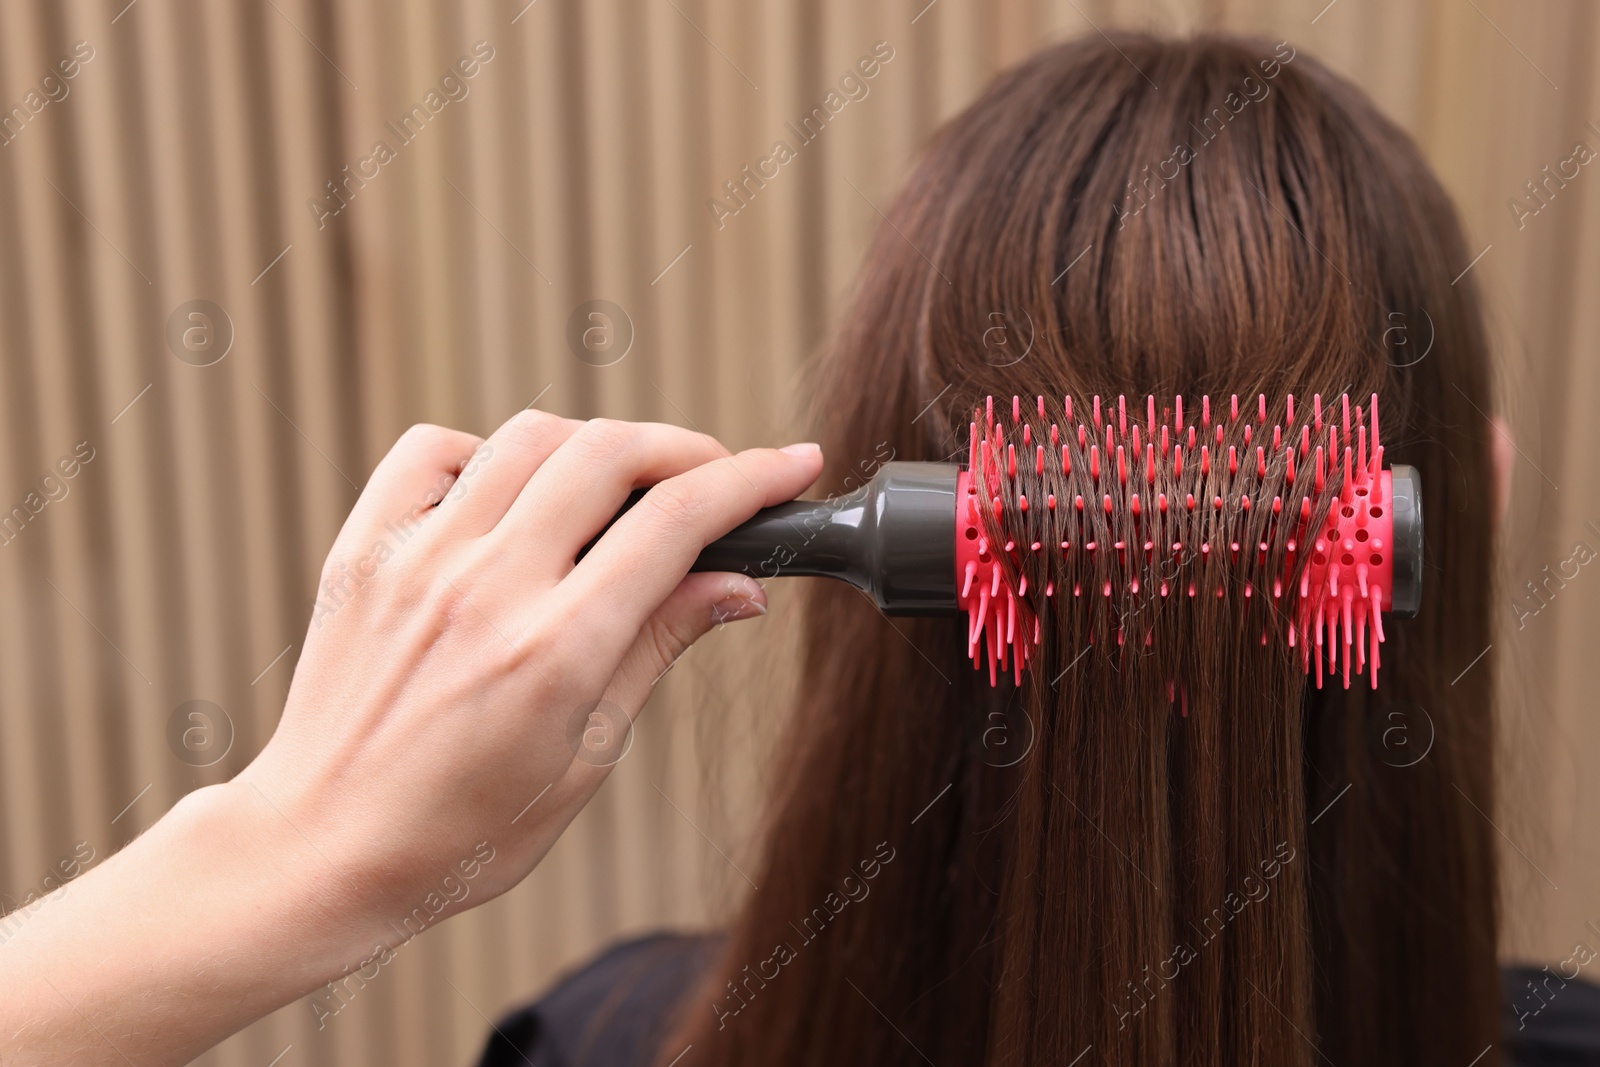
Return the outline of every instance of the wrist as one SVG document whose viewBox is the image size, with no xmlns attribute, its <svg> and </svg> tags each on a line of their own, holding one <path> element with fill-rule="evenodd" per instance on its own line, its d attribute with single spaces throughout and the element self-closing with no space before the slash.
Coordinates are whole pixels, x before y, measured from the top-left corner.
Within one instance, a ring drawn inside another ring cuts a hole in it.
<svg viewBox="0 0 1600 1067">
<path fill-rule="evenodd" d="M 126 1062 L 186 1062 L 247 1024 L 315 990 L 372 954 L 379 907 L 364 897 L 357 882 L 340 878 L 326 856 L 259 792 L 250 785 L 226 784 L 193 791 L 132 843 L 57 892 L 12 932 L 0 960 L 0 1061 L 20 1063 L 120 1064 Z"/>
<path fill-rule="evenodd" d="M 393 939 L 382 919 L 385 898 L 375 880 L 363 876 L 313 824 L 286 809 L 283 802 L 244 777 L 191 793 L 172 810 L 175 817 L 186 805 L 176 829 L 188 849 L 214 863 L 211 890 L 232 897 L 225 913 L 260 940 L 259 951 L 283 955 L 275 970 L 283 1003 L 317 988 L 372 953 L 377 942 Z"/>
</svg>

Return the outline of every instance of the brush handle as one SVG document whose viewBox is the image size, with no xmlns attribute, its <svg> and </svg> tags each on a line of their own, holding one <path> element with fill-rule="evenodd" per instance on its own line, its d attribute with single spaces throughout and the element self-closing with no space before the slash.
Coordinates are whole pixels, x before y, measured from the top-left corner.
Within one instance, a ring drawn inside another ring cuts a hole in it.
<svg viewBox="0 0 1600 1067">
<path fill-rule="evenodd" d="M 955 530 L 957 465 L 899 461 L 883 464 L 870 481 L 849 493 L 820 501 L 794 501 L 767 508 L 710 545 L 698 556 L 691 571 L 736 571 L 760 580 L 776 577 L 819 576 L 845 580 L 871 597 L 880 609 L 890 615 L 935 615 L 956 612 Z M 629 496 L 619 516 L 644 497 L 644 489 Z"/>
</svg>

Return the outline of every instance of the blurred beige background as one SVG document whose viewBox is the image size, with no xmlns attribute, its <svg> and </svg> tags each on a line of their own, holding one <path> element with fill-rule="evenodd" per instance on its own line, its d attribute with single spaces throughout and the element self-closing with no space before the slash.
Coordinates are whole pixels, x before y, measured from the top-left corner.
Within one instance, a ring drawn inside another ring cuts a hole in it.
<svg viewBox="0 0 1600 1067">
<path fill-rule="evenodd" d="M 271 734 L 299 654 L 322 556 L 372 466 L 407 424 L 431 420 L 484 433 L 530 402 L 567 415 L 659 419 L 712 431 L 734 447 L 794 439 L 797 370 L 822 337 L 873 226 L 922 139 L 1001 68 L 1052 40 L 1114 28 L 1243 30 L 1290 41 L 1361 83 L 1419 142 L 1462 208 L 1503 357 L 1504 405 L 1520 446 L 1496 653 L 1507 655 L 1505 793 L 1494 817 L 1506 843 L 1507 954 L 1559 958 L 1600 910 L 1593 663 L 1600 630 L 1600 569 L 1588 568 L 1533 606 L 1524 586 L 1600 538 L 1600 495 L 1592 463 L 1600 317 L 1600 167 L 1546 183 L 1581 142 L 1600 151 L 1600 12 L 1590 0 L 1255 0 L 904 0 L 753 4 L 729 0 L 480 0 L 205 3 L 197 0 L 18 0 L 0 12 L 0 392 L 0 567 L 0 893 L 19 901 L 59 871 L 98 863 L 194 787 L 236 773 Z M 508 896 L 417 939 L 320 1032 L 306 1002 L 294 1003 L 201 1060 L 218 1066 L 468 1064 L 496 1015 L 611 938 L 664 924 L 714 923 L 745 885 L 772 724 L 783 708 L 782 647 L 791 620 L 781 608 L 763 622 L 712 637 L 667 677 L 627 759 L 539 870 Z M 796 159 L 737 206 L 725 189 L 877 46 L 893 56 Z M 579 360 L 567 339 L 573 317 L 613 334 L 601 356 Z M 602 321 L 584 317 L 591 299 L 615 304 Z"/>
</svg>

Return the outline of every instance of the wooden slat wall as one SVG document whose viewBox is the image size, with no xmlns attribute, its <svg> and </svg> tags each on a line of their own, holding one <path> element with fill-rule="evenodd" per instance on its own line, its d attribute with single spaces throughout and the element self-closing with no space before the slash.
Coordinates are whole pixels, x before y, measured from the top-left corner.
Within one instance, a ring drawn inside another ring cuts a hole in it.
<svg viewBox="0 0 1600 1067">
<path fill-rule="evenodd" d="M 871 228 L 922 139 L 1001 67 L 1052 40 L 1114 27 L 1243 30 L 1291 40 L 1357 80 L 1420 141 L 1463 210 L 1504 358 L 1505 408 L 1521 445 L 1505 569 L 1506 796 L 1495 818 L 1507 841 L 1508 954 L 1563 956 L 1600 909 L 1600 849 L 1585 832 L 1600 808 L 1589 764 L 1600 752 L 1587 668 L 1600 632 L 1600 572 L 1588 567 L 1520 631 L 1512 594 L 1582 542 L 1600 549 L 1600 493 L 1586 455 L 1600 376 L 1593 350 L 1600 321 L 1600 178 L 1586 169 L 1521 229 L 1506 202 L 1578 140 L 1600 149 L 1600 15 L 1588 0 L 1417 0 L 934 0 L 750 4 L 729 0 L 436 0 L 203 4 L 196 0 L 21 0 L 0 6 L 0 103 L 18 103 L 80 39 L 94 48 L 63 101 L 46 106 L 0 154 L 0 509 L 22 502 L 56 461 L 87 441 L 95 458 L 0 554 L 0 891 L 19 899 L 82 841 L 103 858 L 195 786 L 235 774 L 270 735 L 300 650 L 319 562 L 369 470 L 407 424 L 430 420 L 484 433 L 530 401 L 569 415 L 659 419 L 712 431 L 735 447 L 796 435 L 795 375 L 842 298 Z M 328 1065 L 469 1063 L 494 1015 L 614 936 L 658 925 L 710 923 L 747 887 L 734 865 L 749 859 L 792 616 L 781 608 L 764 622 L 715 637 L 668 677 L 627 761 L 537 872 L 508 896 L 419 939 L 320 1032 L 306 1003 L 293 1004 L 203 1058 L 215 1065 Z M 869 91 L 720 229 L 705 204 L 881 39 L 895 52 Z M 496 52 L 471 85 L 321 228 L 309 206 L 457 61 L 482 39 Z M 578 361 L 564 342 L 568 314 L 594 297 L 624 306 L 636 332 L 627 358 L 603 369 Z M 169 714 L 191 698 L 221 705 L 237 732 L 226 758 L 199 770 L 175 758 L 165 738 Z M 221 362 L 201 368 L 177 360 L 163 338 L 169 313 L 201 297 L 226 309 L 235 339 Z"/>
</svg>

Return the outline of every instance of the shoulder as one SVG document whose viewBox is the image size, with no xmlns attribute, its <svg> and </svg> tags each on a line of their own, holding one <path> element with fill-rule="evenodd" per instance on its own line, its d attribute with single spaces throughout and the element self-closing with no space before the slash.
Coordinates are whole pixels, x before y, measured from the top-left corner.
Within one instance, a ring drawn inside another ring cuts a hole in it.
<svg viewBox="0 0 1600 1067">
<path fill-rule="evenodd" d="M 477 1067 L 520 1067 L 531 1060 L 543 1067 L 647 1067 L 674 1020 L 674 1011 L 710 965 L 723 940 L 721 935 L 655 934 L 614 945 L 590 962 L 564 976 L 536 1002 L 498 1020 Z"/>
<path fill-rule="evenodd" d="M 1502 970 L 1505 1010 L 1504 1026 L 1506 1062 L 1521 1067 L 1535 1067 L 1600 1064 L 1600 987 L 1578 977 L 1564 978 L 1551 968 L 1507 967 Z"/>
</svg>

